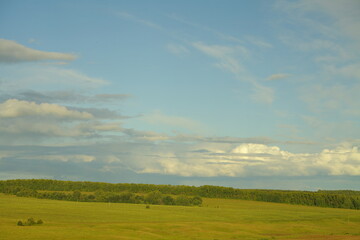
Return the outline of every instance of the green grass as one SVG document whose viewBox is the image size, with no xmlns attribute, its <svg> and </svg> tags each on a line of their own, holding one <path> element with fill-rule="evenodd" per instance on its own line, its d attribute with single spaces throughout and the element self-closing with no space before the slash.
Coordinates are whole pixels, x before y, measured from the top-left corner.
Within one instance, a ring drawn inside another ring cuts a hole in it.
<svg viewBox="0 0 360 240">
<path fill-rule="evenodd" d="M 327 239 L 334 240 L 345 239 L 349 240 L 360 239 L 360 211 L 356 210 L 321 208 L 237 200 L 215 199 L 204 199 L 203 207 L 191 207 L 152 205 L 146 210 L 145 205 L 114 203 L 90 203 L 61 201 L 18 197 L 0 194 L 0 240 L 23 239 L 65 239 L 69 240 L 76 239 L 153 239 L 220 240 L 241 239 L 248 240 L 297 239 Z M 40 225 L 20 227 L 16 225 L 18 220 L 25 220 L 31 217 L 44 220 L 44 224 Z"/>
</svg>

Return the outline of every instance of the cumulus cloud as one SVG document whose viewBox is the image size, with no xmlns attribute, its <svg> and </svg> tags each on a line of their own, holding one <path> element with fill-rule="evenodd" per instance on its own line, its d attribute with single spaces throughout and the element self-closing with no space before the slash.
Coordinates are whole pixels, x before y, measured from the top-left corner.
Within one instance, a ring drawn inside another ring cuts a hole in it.
<svg viewBox="0 0 360 240">
<path fill-rule="evenodd" d="M 358 147 L 341 146 L 335 149 L 326 149 L 321 152 L 318 156 L 316 163 L 319 167 L 326 169 L 330 175 L 360 175 L 360 152 Z"/>
<path fill-rule="evenodd" d="M 326 175 L 349 175 L 356 176 L 360 175 L 360 153 L 357 147 L 341 147 L 334 149 L 326 149 L 319 153 L 293 153 L 281 150 L 278 146 L 269 146 L 261 144 L 256 144 L 246 143 L 226 151 L 220 150 L 215 152 L 207 149 L 179 154 L 175 152 L 167 152 L 159 153 L 156 161 L 147 166 L 139 167 L 139 172 L 168 174 L 170 175 L 211 177 L 220 176 L 242 177 L 255 176 L 303 176 Z"/>
<path fill-rule="evenodd" d="M 110 135 L 120 135 L 124 129 L 121 126 L 122 123 L 118 120 L 123 118 L 116 113 L 106 109 L 88 109 L 66 107 L 58 104 L 42 103 L 38 103 L 15 99 L 10 99 L 0 104 L 0 133 L 3 137 L 0 141 L 0 143 L 4 143 L 27 144 L 35 142 L 40 144 L 44 140 L 52 141 L 56 139 L 66 139 L 66 141 L 75 138 L 79 141 L 86 141 L 91 138 L 97 138 L 110 137 Z"/>
<path fill-rule="evenodd" d="M 92 115 L 86 112 L 82 112 L 71 110 L 65 107 L 56 104 L 52 104 L 44 103 L 38 104 L 34 102 L 23 101 L 15 99 L 10 99 L 0 104 L 0 118 L 13 118 L 27 116 L 51 116 L 59 118 L 83 119 L 89 119 L 93 117 Z"/>
<path fill-rule="evenodd" d="M 284 150 L 277 146 L 251 143 L 245 143 L 237 145 L 229 144 L 202 143 L 198 144 L 177 144 L 156 142 L 124 141 L 120 141 L 104 144 L 89 144 L 65 146 L 31 146 L 31 148 L 22 146 L 13 147 L 11 152 L 0 153 L 3 162 L 9 163 L 16 160 L 32 161 L 50 168 L 61 166 L 66 170 L 70 166 L 76 168 L 82 168 L 89 163 L 86 176 L 102 174 L 136 173 L 140 176 L 152 176 L 144 173 L 167 175 L 166 179 L 182 177 L 190 178 L 213 177 L 239 177 L 243 179 L 247 177 L 257 178 L 270 177 L 278 179 L 283 178 L 301 177 L 309 179 L 321 176 L 325 177 L 336 176 L 349 176 L 360 177 L 360 155 L 359 146 L 351 144 L 343 144 L 338 147 L 325 149 L 316 153 L 295 153 Z M 160 175 L 155 176 L 161 179 Z"/>
<path fill-rule="evenodd" d="M 17 43 L 14 41 L 4 39 L 0 39 L 0 62 L 7 63 L 26 62 L 30 61 L 51 60 L 65 60 L 70 61 L 76 59 L 76 55 L 67 53 L 49 52 L 41 51 L 29 48 Z"/>
</svg>

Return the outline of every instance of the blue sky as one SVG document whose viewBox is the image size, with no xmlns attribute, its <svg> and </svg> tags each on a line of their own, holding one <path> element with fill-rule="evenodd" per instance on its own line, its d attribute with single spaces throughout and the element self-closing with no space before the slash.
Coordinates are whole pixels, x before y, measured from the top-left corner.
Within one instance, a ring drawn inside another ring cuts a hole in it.
<svg viewBox="0 0 360 240">
<path fill-rule="evenodd" d="M 360 189 L 360 102 L 358 98 L 360 87 L 360 4 L 357 0 L 336 1 L 310 0 L 288 1 L 155 1 L 1 1 L 0 9 L 0 179 L 25 178 L 51 178 L 55 179 L 200 185 L 208 184 L 247 188 L 300 189 L 306 190 L 327 189 Z"/>
</svg>

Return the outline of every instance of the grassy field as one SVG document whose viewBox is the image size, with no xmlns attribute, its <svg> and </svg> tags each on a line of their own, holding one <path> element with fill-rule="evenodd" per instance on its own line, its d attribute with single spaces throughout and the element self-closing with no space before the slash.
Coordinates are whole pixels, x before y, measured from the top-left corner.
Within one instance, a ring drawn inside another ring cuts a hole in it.
<svg viewBox="0 0 360 240">
<path fill-rule="evenodd" d="M 15 239 L 57 239 L 61 240 L 82 239 L 173 239 L 220 240 L 241 239 L 248 240 L 297 239 L 325 239 L 335 240 L 346 239 L 351 240 L 360 239 L 360 211 L 356 210 L 321 208 L 237 200 L 215 199 L 204 199 L 203 207 L 191 207 L 152 205 L 146 210 L 145 205 L 114 203 L 83 203 L 18 197 L 0 194 L 0 240 Z M 31 217 L 44 220 L 44 225 L 26 226 L 22 227 L 16 225 L 18 220 L 25 220 Z"/>
</svg>

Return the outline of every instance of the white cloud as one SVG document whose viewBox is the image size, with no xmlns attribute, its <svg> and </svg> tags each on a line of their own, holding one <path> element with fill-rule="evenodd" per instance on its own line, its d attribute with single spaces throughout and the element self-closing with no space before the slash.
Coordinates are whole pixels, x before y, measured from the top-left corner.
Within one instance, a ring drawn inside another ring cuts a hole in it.
<svg viewBox="0 0 360 240">
<path fill-rule="evenodd" d="M 170 14 L 169 17 L 183 24 L 185 24 L 192 27 L 202 31 L 208 32 L 213 34 L 221 39 L 228 41 L 240 43 L 244 42 L 243 41 L 236 37 L 228 34 L 226 34 L 215 29 L 196 23 L 186 20 L 179 16 L 175 14 Z"/>
<path fill-rule="evenodd" d="M 139 140 L 150 141 L 165 141 L 170 139 L 170 137 L 169 136 L 165 134 L 161 134 L 156 132 L 150 131 L 142 131 L 131 129 L 123 129 L 122 132 L 126 134 L 133 139 Z"/>
<path fill-rule="evenodd" d="M 256 78 L 251 75 L 246 69 L 239 59 L 245 60 L 249 55 L 249 53 L 247 49 L 241 46 L 235 46 L 233 47 L 217 45 L 207 45 L 200 42 L 195 42 L 197 43 L 193 43 L 193 47 L 206 54 L 218 60 L 218 62 L 214 65 L 224 70 L 232 73 L 239 80 L 243 82 L 247 82 L 252 85 L 253 89 L 252 99 L 259 103 L 271 104 L 274 100 L 274 92 L 271 88 L 261 85 Z"/>
<path fill-rule="evenodd" d="M 14 92 L 20 89 L 44 89 L 52 91 L 59 91 L 63 89 L 75 88 L 88 89 L 97 87 L 108 84 L 108 82 L 100 78 L 90 77 L 79 71 L 60 67 L 50 66 L 42 66 L 30 64 L 20 66 L 16 65 L 3 65 L 1 70 L 4 74 L 2 80 L 2 89 L 5 90 Z"/>
<path fill-rule="evenodd" d="M 344 77 L 348 78 L 352 80 L 355 80 L 360 82 L 360 62 L 356 62 L 348 64 L 340 67 L 338 67 L 335 65 L 331 65 L 329 64 L 324 66 L 324 71 L 325 71 L 330 75 L 334 75 L 337 77 Z"/>
<path fill-rule="evenodd" d="M 121 123 L 116 122 L 112 122 L 110 123 L 101 123 L 95 124 L 91 127 L 95 130 L 102 131 L 119 131 L 123 130 L 121 126 Z"/>
<path fill-rule="evenodd" d="M 50 116 L 58 118 L 82 119 L 91 119 L 93 116 L 89 113 L 85 112 L 81 112 L 67 109 L 66 107 L 55 104 L 51 104 L 45 103 L 38 104 L 34 102 L 23 101 L 15 99 L 10 99 L 0 104 L 0 118 L 13 118 L 27 116 Z"/>
<path fill-rule="evenodd" d="M 177 44 L 168 44 L 167 43 L 166 48 L 170 53 L 177 55 L 182 55 L 190 53 L 189 48 L 188 50 L 185 46 Z"/>
<path fill-rule="evenodd" d="M 21 142 L 25 144 L 33 143 L 44 139 L 50 141 L 52 137 L 71 137 L 90 136 L 94 134 L 92 129 L 85 129 L 77 125 L 62 122 L 58 120 L 38 119 L 15 118 L 13 119 L 3 119 L 0 123 L 0 133 L 8 139 L 0 139 L 5 142 L 7 141 L 11 142 L 12 138 L 16 140 L 13 142 L 17 144 Z"/>
<path fill-rule="evenodd" d="M 267 104 L 271 104 L 274 100 L 274 91 L 272 88 L 268 87 L 255 83 L 254 84 L 253 92 L 252 97 L 252 99 L 256 102 Z"/>
<path fill-rule="evenodd" d="M 177 128 L 180 128 L 194 131 L 196 132 L 203 129 L 203 128 L 202 124 L 194 120 L 188 118 L 176 116 L 170 116 L 165 114 L 160 111 L 155 111 L 142 117 L 146 122 L 156 125 L 165 125 Z"/>
<path fill-rule="evenodd" d="M 251 43 L 259 47 L 266 48 L 273 48 L 272 44 L 269 43 L 263 40 L 262 40 L 257 37 L 251 36 L 247 36 L 246 39 Z"/>
<path fill-rule="evenodd" d="M 237 177 L 254 176 L 309 176 L 321 174 L 330 175 L 349 175 L 356 176 L 360 175 L 360 153 L 357 146 L 340 147 L 332 150 L 326 149 L 319 153 L 310 154 L 304 153 L 293 153 L 281 150 L 278 146 L 269 146 L 261 144 L 242 144 L 228 151 L 219 151 L 215 152 L 210 150 L 184 153 L 177 153 L 168 151 L 158 153 L 156 159 L 144 161 L 142 166 L 137 166 L 138 172 L 155 173 L 185 176 L 200 176 L 204 177 L 227 176 Z"/>
<path fill-rule="evenodd" d="M 341 146 L 335 149 L 326 149 L 319 154 L 316 164 L 322 168 L 326 169 L 330 175 L 360 175 L 360 153 L 358 147 Z"/>
<path fill-rule="evenodd" d="M 97 86 L 106 84 L 108 83 L 104 80 L 97 78 L 90 77 L 78 71 L 70 69 L 64 69 L 58 68 L 51 67 L 47 68 L 42 68 L 42 71 L 38 73 L 38 76 L 36 77 L 44 82 L 51 82 L 52 80 L 53 79 L 60 82 L 64 81 L 67 83 L 71 83 L 71 82 L 75 83 L 86 84 L 89 86 Z"/>
<path fill-rule="evenodd" d="M 193 43 L 193 47 L 194 47 L 207 55 L 208 55 L 220 61 L 215 65 L 225 70 L 232 72 L 232 73 L 237 75 L 241 73 L 245 72 L 245 70 L 243 66 L 238 60 L 235 56 L 240 54 L 243 58 L 248 56 L 248 50 L 245 48 L 241 46 L 237 46 L 231 47 L 219 45 L 207 45 L 200 42 L 197 42 Z"/>
<path fill-rule="evenodd" d="M 79 154 L 75 154 L 77 155 L 46 155 L 31 157 L 41 160 L 58 161 L 65 162 L 92 162 L 96 160 L 96 157 L 89 155 Z"/>
<path fill-rule="evenodd" d="M 42 103 L 38 103 L 14 99 L 10 99 L 0 104 L 0 133 L 3 137 L 0 142 L 6 142 L 27 144 L 35 142 L 39 143 L 45 140 L 52 141 L 56 139 L 62 138 L 66 139 L 71 138 L 75 138 L 79 141 L 83 140 L 85 141 L 89 138 L 95 137 L 99 138 L 108 136 L 111 133 L 119 135 L 123 130 L 120 122 L 114 122 L 113 114 L 109 119 L 103 120 L 101 116 L 85 111 L 74 110 L 57 104 Z"/>
<path fill-rule="evenodd" d="M 282 40 L 293 45 L 301 50 L 312 51 L 317 51 L 328 50 L 330 53 L 323 53 L 315 58 L 319 60 L 332 61 L 336 62 L 357 58 L 360 47 L 360 34 L 358 30 L 360 26 L 360 4 L 358 0 L 335 1 L 311 0 L 300 0 L 296 1 L 277 1 L 274 8 L 280 10 L 287 15 L 288 23 L 294 24 L 297 32 L 293 37 L 288 32 L 287 37 L 282 37 Z M 305 29 L 300 28 L 305 27 Z"/>
<path fill-rule="evenodd" d="M 143 19 L 133 15 L 126 12 L 118 12 L 117 15 L 122 18 L 124 19 L 138 23 L 151 28 L 159 30 L 162 30 L 162 27 L 159 25 L 148 20 Z"/>
<path fill-rule="evenodd" d="M 331 112 L 336 112 L 336 114 L 347 115 L 352 115 L 356 116 L 360 115 L 360 103 L 358 100 L 358 93 L 360 90 L 360 84 L 348 85 L 343 84 L 327 85 L 315 84 L 317 85 L 313 85 L 307 86 L 301 89 L 301 98 L 308 106 L 310 110 L 316 113 Z"/>
<path fill-rule="evenodd" d="M 76 59 L 76 55 L 72 54 L 64 53 L 52 52 L 48 52 L 36 50 L 26 47 L 13 41 L 4 39 L 0 39 L 0 62 L 10 63 L 15 62 L 37 61 L 44 60 L 68 60 L 68 61 Z"/>
<path fill-rule="evenodd" d="M 278 80 L 282 79 L 287 78 L 292 75 L 284 73 L 276 73 L 278 74 L 273 74 L 268 77 L 267 80 L 271 81 L 274 80 Z"/>
</svg>

